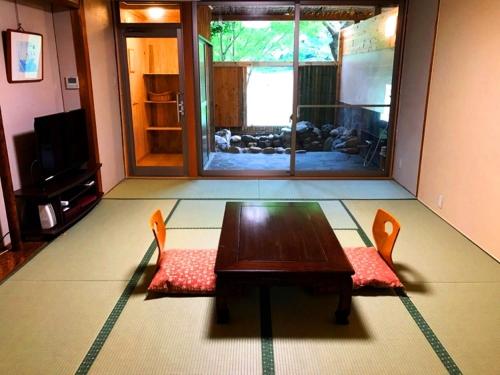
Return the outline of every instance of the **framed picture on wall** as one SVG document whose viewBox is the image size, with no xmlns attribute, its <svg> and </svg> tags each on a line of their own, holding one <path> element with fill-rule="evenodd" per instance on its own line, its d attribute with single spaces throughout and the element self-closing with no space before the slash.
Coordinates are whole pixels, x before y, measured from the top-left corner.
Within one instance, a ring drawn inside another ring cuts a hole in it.
<svg viewBox="0 0 500 375">
<path fill-rule="evenodd" d="M 43 38 L 41 34 L 15 30 L 7 30 L 3 33 L 5 50 L 7 77 L 9 83 L 34 82 L 43 80 Z"/>
</svg>

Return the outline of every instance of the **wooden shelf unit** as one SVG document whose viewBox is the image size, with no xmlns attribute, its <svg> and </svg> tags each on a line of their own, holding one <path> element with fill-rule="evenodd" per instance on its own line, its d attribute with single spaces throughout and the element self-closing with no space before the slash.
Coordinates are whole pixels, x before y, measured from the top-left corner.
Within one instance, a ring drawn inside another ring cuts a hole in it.
<svg viewBox="0 0 500 375">
<path fill-rule="evenodd" d="M 39 186 L 32 186 L 20 189 L 15 192 L 18 209 L 20 213 L 21 231 L 24 240 L 45 240 L 54 238 L 69 228 L 82 218 L 98 204 L 102 196 L 97 183 L 97 173 L 102 165 L 98 164 L 83 170 L 74 171 L 58 177 Z M 54 227 L 42 230 L 38 212 L 38 205 L 52 204 L 57 223 Z"/>
</svg>

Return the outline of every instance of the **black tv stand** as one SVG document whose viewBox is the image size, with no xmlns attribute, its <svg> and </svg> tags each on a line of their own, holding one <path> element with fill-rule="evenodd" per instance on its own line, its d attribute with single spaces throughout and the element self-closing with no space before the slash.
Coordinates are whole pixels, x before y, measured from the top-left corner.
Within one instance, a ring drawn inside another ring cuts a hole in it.
<svg viewBox="0 0 500 375">
<path fill-rule="evenodd" d="M 97 174 L 101 166 L 99 163 L 84 170 L 77 170 L 44 182 L 43 185 L 26 187 L 15 191 L 16 201 L 19 213 L 22 236 L 25 241 L 42 240 L 49 240 L 64 232 L 94 208 L 99 202 L 102 196 L 97 183 Z M 38 205 L 51 204 L 54 211 L 57 223 L 51 228 L 42 230 L 38 209 Z"/>
</svg>

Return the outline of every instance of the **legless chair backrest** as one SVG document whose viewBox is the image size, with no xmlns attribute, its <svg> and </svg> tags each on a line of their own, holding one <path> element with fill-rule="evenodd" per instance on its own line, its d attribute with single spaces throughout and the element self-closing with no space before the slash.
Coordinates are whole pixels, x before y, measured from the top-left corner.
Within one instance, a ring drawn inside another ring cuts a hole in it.
<svg viewBox="0 0 500 375">
<path fill-rule="evenodd" d="M 382 209 L 378 209 L 374 221 L 372 231 L 378 252 L 389 266 L 395 271 L 395 268 L 392 259 L 392 253 L 396 239 L 397 239 L 400 229 L 400 223 L 390 214 Z M 392 233 L 386 233 L 386 223 L 388 222 L 392 223 Z"/>
<path fill-rule="evenodd" d="M 154 235 L 157 244 L 158 250 L 157 266 L 158 266 L 161 255 L 164 249 L 166 236 L 166 230 L 164 220 L 162 214 L 160 210 L 156 210 L 152 215 L 150 219 L 149 223 Z"/>
</svg>

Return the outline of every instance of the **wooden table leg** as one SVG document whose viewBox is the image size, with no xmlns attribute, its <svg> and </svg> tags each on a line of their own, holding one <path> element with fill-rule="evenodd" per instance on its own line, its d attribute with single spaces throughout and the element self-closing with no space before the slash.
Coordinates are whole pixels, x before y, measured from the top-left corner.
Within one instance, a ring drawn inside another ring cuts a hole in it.
<svg viewBox="0 0 500 375">
<path fill-rule="evenodd" d="M 217 281 L 216 288 L 216 318 L 218 324 L 225 324 L 229 322 L 229 311 L 227 303 L 228 289 L 222 282 Z"/>
<path fill-rule="evenodd" d="M 348 318 L 351 309 L 352 291 L 352 279 L 349 275 L 348 277 L 341 281 L 339 291 L 339 300 L 337 309 L 335 313 L 336 323 L 344 325 L 349 323 Z"/>
</svg>

